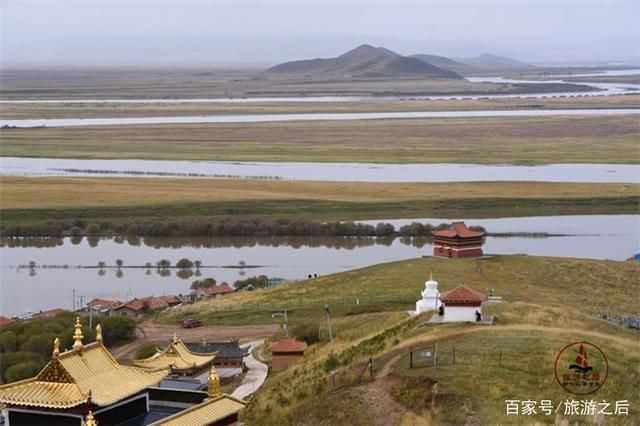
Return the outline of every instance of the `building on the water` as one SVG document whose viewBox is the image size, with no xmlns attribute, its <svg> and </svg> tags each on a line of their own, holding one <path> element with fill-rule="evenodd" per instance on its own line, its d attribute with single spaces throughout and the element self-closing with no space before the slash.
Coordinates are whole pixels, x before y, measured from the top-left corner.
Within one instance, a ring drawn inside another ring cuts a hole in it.
<svg viewBox="0 0 640 426">
<path fill-rule="evenodd" d="M 473 231 L 468 229 L 464 222 L 454 222 L 449 229 L 437 231 L 431 231 L 433 238 L 434 256 L 452 258 L 460 258 L 479 257 L 483 255 L 482 249 L 485 233 L 478 231 Z"/>
<path fill-rule="evenodd" d="M 5 424 L 12 426 L 27 425 L 109 425 L 116 424 L 139 425 L 237 425 L 239 411 L 245 407 L 245 403 L 222 393 L 215 368 L 211 369 L 208 380 L 208 392 L 156 388 L 157 384 L 169 374 L 169 369 L 147 369 L 120 365 L 103 344 L 101 325 L 96 326 L 96 341 L 85 345 L 83 341 L 82 327 L 78 318 L 76 322 L 72 348 L 61 353 L 59 339 L 55 338 L 51 359 L 38 375 L 32 378 L 0 386 L 0 405 L 6 405 L 4 412 Z"/>
<path fill-rule="evenodd" d="M 199 380 L 202 384 L 206 383 L 209 371 L 214 363 L 217 354 L 216 352 L 206 353 L 193 353 L 175 334 L 172 340 L 167 346 L 150 357 L 132 361 L 135 366 L 148 369 L 168 369 L 172 377 L 189 378 Z"/>
<path fill-rule="evenodd" d="M 440 299 L 443 303 L 443 307 L 442 311 L 443 315 L 439 322 L 483 322 L 482 311 L 482 304 L 488 297 L 484 294 L 464 285 L 460 285 L 452 290 L 440 294 Z"/>
<path fill-rule="evenodd" d="M 438 282 L 433 279 L 433 271 L 430 271 L 429 279 L 425 283 L 425 289 L 421 292 L 422 298 L 416 302 L 416 309 L 415 314 L 418 315 L 425 312 L 432 310 L 438 310 L 442 304 L 440 300 L 440 294 L 438 290 Z"/>
</svg>

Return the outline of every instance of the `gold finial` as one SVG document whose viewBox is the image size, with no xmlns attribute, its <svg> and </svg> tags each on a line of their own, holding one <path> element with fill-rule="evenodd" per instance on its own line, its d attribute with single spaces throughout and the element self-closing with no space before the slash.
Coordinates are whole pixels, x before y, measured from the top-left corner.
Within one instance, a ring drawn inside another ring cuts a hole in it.
<svg viewBox="0 0 640 426">
<path fill-rule="evenodd" d="M 52 356 L 53 358 L 57 358 L 60 352 L 60 341 L 58 337 L 57 336 L 54 340 L 53 345 L 53 349 Z"/>
<path fill-rule="evenodd" d="M 208 380 L 208 396 L 211 398 L 218 397 L 221 393 L 220 384 L 220 380 L 217 374 L 216 368 L 212 365 L 211 367 L 210 374 Z"/>
<path fill-rule="evenodd" d="M 103 342 L 102 329 L 100 324 L 99 323 L 96 327 L 96 341 L 101 343 Z"/>
<path fill-rule="evenodd" d="M 83 421 L 83 426 L 97 426 L 97 424 L 98 424 L 93 415 L 91 410 L 89 410 L 89 411 L 84 422 Z"/>
<path fill-rule="evenodd" d="M 73 336 L 74 342 L 72 348 L 77 351 L 81 351 L 83 347 L 83 345 L 82 341 L 84 337 L 82 333 L 82 325 L 81 325 L 79 317 L 77 317 L 76 320 L 75 327 L 75 331 Z"/>
<path fill-rule="evenodd" d="M 174 329 L 173 339 L 173 343 L 177 343 L 178 341 L 177 333 Z"/>
</svg>

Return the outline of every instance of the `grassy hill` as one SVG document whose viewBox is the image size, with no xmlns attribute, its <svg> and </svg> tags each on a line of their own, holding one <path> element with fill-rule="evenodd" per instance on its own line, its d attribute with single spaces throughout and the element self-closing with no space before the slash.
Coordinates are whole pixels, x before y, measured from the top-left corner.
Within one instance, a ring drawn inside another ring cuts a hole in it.
<svg viewBox="0 0 640 426">
<path fill-rule="evenodd" d="M 421 60 L 432 65 L 459 73 L 472 73 L 473 71 L 477 71 L 477 67 L 450 59 L 446 57 L 428 54 L 415 54 L 410 56 Z"/>
<path fill-rule="evenodd" d="M 602 347 L 609 359 L 610 371 L 607 384 L 592 397 L 599 401 L 633 400 L 640 382 L 638 333 L 596 318 L 591 313 L 598 310 L 624 314 L 635 314 L 640 265 L 636 263 L 519 256 L 495 256 L 485 259 L 451 260 L 431 258 L 412 259 L 290 284 L 271 290 L 237 294 L 221 299 L 195 304 L 162 316 L 159 321 L 171 323 L 186 316 L 197 316 L 209 324 L 248 324 L 281 323 L 281 317 L 272 318 L 271 313 L 288 308 L 290 329 L 320 330 L 321 341 L 307 349 L 304 362 L 281 373 L 271 375 L 243 416 L 247 424 L 480 424 L 579 421 L 593 421 L 598 419 L 559 414 L 516 418 L 504 416 L 505 399 L 550 399 L 556 402 L 573 398 L 554 381 L 553 364 L 557 352 L 568 343 L 585 339 Z M 422 326 L 427 316 L 408 318 L 405 311 L 412 309 L 431 267 L 442 292 L 464 282 L 480 291 L 491 288 L 504 299 L 501 304 L 485 304 L 484 313 L 497 316 L 494 326 L 478 326 L 470 324 Z M 408 368 L 409 349 L 432 348 L 438 342 L 440 355 L 437 367 Z M 329 344 L 324 316 L 324 303 L 330 304 L 336 341 Z M 609 424 L 631 424 L 640 417 L 632 402 L 630 416 L 606 419 Z M 368 377 L 367 360 L 373 358 L 374 378 Z M 336 392 L 332 392 L 331 371 L 335 371 Z M 452 362 L 454 346 L 456 362 Z"/>
<path fill-rule="evenodd" d="M 535 66 L 530 64 L 513 59 L 488 53 L 485 53 L 474 57 L 462 58 L 456 59 L 457 61 L 474 67 L 481 68 L 504 69 L 528 69 L 535 68 Z"/>
<path fill-rule="evenodd" d="M 335 58 L 320 58 L 288 62 L 270 68 L 265 72 L 272 74 L 300 75 L 318 77 L 363 78 L 420 77 L 425 78 L 456 79 L 463 79 L 456 72 L 445 69 L 412 57 L 406 57 L 384 48 L 364 44 Z"/>
</svg>

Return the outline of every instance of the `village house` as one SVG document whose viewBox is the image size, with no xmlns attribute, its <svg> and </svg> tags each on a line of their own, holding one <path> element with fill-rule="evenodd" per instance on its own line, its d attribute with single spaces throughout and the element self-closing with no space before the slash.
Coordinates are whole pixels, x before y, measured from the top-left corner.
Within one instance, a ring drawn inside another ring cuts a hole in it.
<svg viewBox="0 0 640 426">
<path fill-rule="evenodd" d="M 11 319 L 3 316 L 0 316 L 0 326 L 6 325 L 11 323 L 12 321 Z"/>
<path fill-rule="evenodd" d="M 210 287 L 204 287 L 198 288 L 192 292 L 192 298 L 195 302 L 195 300 L 201 300 L 215 298 L 224 296 L 228 294 L 234 293 L 236 291 L 226 282 L 219 285 L 215 285 Z"/>
<path fill-rule="evenodd" d="M 101 325 L 96 326 L 96 341 L 85 345 L 80 321 L 77 317 L 73 338 L 74 342 L 71 349 L 61 352 L 59 338 L 54 339 L 51 361 L 33 378 L 0 386 L 0 405 L 5 405 L 4 415 L 5 423 L 12 426 L 29 425 L 104 425 L 117 424 L 140 425 L 233 425 L 238 423 L 238 414 L 247 404 L 221 392 L 220 381 L 215 369 L 211 368 L 207 382 L 207 392 L 157 388 L 157 384 L 169 374 L 169 369 L 147 369 L 120 365 L 103 344 Z"/>
<path fill-rule="evenodd" d="M 41 318 L 39 319 L 46 318 L 52 318 L 56 316 L 61 313 L 65 312 L 65 310 L 61 308 L 54 308 L 56 309 L 52 309 L 44 311 L 40 311 L 40 312 L 33 315 L 33 318 Z"/>
<path fill-rule="evenodd" d="M 432 231 L 434 252 L 434 256 L 450 258 L 462 258 L 479 257 L 483 255 L 482 249 L 485 233 L 483 232 L 469 230 L 464 222 L 454 222 L 447 230 Z"/>
<path fill-rule="evenodd" d="M 305 351 L 307 347 L 307 343 L 302 341 L 298 341 L 290 337 L 285 337 L 278 342 L 271 345 L 270 349 L 272 353 L 272 361 L 271 368 L 275 371 L 282 371 L 294 364 L 303 358 Z"/>
<path fill-rule="evenodd" d="M 171 306 L 161 297 L 150 296 L 142 299 L 134 299 L 116 306 L 112 308 L 112 315 L 122 316 L 134 319 L 147 312 L 145 311 L 151 312 L 163 310 Z"/>
</svg>

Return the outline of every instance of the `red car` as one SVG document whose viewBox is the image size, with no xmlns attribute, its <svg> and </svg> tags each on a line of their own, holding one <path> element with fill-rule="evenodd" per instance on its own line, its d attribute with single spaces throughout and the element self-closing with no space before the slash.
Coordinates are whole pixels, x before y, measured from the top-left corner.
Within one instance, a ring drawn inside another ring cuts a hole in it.
<svg viewBox="0 0 640 426">
<path fill-rule="evenodd" d="M 201 321 L 196 319 L 186 319 L 182 321 L 182 327 L 185 328 L 194 328 L 199 327 L 203 325 Z"/>
</svg>

